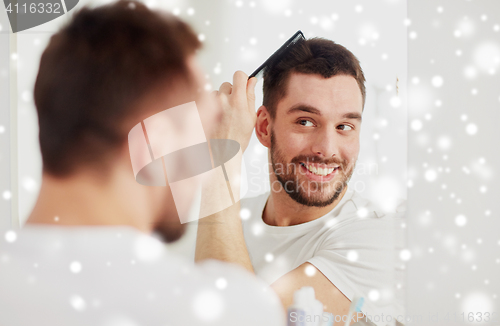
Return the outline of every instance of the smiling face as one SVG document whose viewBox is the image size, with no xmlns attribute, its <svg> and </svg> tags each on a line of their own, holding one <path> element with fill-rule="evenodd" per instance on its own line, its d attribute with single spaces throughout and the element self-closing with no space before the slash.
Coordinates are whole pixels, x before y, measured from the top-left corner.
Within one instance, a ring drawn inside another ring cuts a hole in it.
<svg viewBox="0 0 500 326">
<path fill-rule="evenodd" d="M 286 95 L 277 105 L 275 118 L 270 120 L 270 157 L 274 173 L 271 177 L 272 191 L 284 191 L 298 203 L 308 206 L 323 207 L 332 204 L 344 190 L 353 172 L 359 151 L 359 140 L 363 102 L 361 92 L 355 78 L 347 75 L 336 75 L 330 78 L 324 78 L 320 75 L 292 73 L 289 78 Z M 279 190 L 274 185 L 277 180 L 281 186 Z"/>
</svg>

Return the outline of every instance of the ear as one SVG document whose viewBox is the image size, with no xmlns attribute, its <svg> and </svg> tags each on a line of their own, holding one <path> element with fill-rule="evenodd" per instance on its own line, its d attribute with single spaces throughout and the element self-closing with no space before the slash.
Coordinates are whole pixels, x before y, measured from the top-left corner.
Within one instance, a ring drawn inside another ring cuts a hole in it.
<svg viewBox="0 0 500 326">
<path fill-rule="evenodd" d="M 270 148 L 271 144 L 271 117 L 266 107 L 261 105 L 257 112 L 257 119 L 255 127 L 256 136 L 264 147 Z"/>
</svg>

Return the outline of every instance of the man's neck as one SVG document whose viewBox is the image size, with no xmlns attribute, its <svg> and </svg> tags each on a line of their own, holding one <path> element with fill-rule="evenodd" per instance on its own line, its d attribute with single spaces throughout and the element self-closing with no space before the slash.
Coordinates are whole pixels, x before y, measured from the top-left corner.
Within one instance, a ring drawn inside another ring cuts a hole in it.
<svg viewBox="0 0 500 326">
<path fill-rule="evenodd" d="M 124 184 L 120 184 L 121 180 L 126 183 L 129 178 L 121 178 L 114 176 L 104 182 L 93 176 L 80 174 L 64 178 L 57 178 L 44 174 L 42 180 L 42 186 L 35 206 L 26 224 L 46 224 L 72 226 L 97 225 L 127 225 L 148 233 L 152 227 L 147 222 L 139 220 L 137 217 L 151 216 L 151 212 L 142 211 L 134 204 L 141 200 L 140 193 L 131 193 L 122 189 L 127 189 Z"/>
<path fill-rule="evenodd" d="M 299 203 L 292 199 L 283 189 L 278 192 L 271 191 L 269 198 L 263 212 L 263 220 L 266 224 L 274 226 L 289 226 L 296 225 L 312 221 L 326 214 L 335 208 L 342 198 L 347 190 L 346 186 L 336 200 L 330 205 L 323 207 L 319 207 L 307 206 Z"/>
</svg>

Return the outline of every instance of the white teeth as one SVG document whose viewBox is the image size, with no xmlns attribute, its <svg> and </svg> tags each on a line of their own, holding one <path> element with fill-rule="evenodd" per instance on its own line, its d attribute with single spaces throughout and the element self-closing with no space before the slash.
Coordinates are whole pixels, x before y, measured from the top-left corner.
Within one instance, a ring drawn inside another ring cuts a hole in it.
<svg viewBox="0 0 500 326">
<path fill-rule="evenodd" d="M 331 173 L 336 169 L 334 168 L 322 168 L 320 167 L 316 168 L 316 167 L 311 165 L 307 165 L 307 169 L 314 174 L 322 176 L 325 176 Z"/>
</svg>

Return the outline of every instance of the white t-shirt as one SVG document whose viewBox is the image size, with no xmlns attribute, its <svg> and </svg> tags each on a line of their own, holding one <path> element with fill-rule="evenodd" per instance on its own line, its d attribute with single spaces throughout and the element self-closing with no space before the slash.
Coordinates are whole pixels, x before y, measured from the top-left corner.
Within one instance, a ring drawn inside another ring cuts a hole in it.
<svg viewBox="0 0 500 326">
<path fill-rule="evenodd" d="M 312 221 L 287 227 L 272 226 L 263 222 L 262 215 L 270 193 L 267 193 L 253 198 L 243 199 L 241 204 L 245 239 L 255 273 L 269 284 L 306 262 L 310 263 L 320 270 L 351 302 L 355 295 L 364 297 L 363 313 L 368 316 L 373 316 L 372 322 L 378 325 L 394 324 L 386 321 L 403 315 L 402 294 L 396 288 L 396 281 L 400 281 L 402 272 L 396 270 L 396 250 L 400 241 L 396 232 L 399 228 L 401 213 L 385 214 L 357 193 L 348 188 L 342 199 L 334 209 L 325 215 Z M 389 314 L 394 318 L 385 318 Z M 382 313 L 384 322 L 380 321 Z"/>
<path fill-rule="evenodd" d="M 0 325 L 17 326 L 45 325 L 55 326 L 60 325 L 129 326 L 244 325 L 285 325 L 285 318 L 279 298 L 265 283 L 238 266 L 211 260 L 195 265 L 174 255 L 159 241 L 130 227 L 84 227 L 34 226 L 30 225 L 21 230 L 14 242 L 12 234 L 0 237 Z"/>
</svg>

